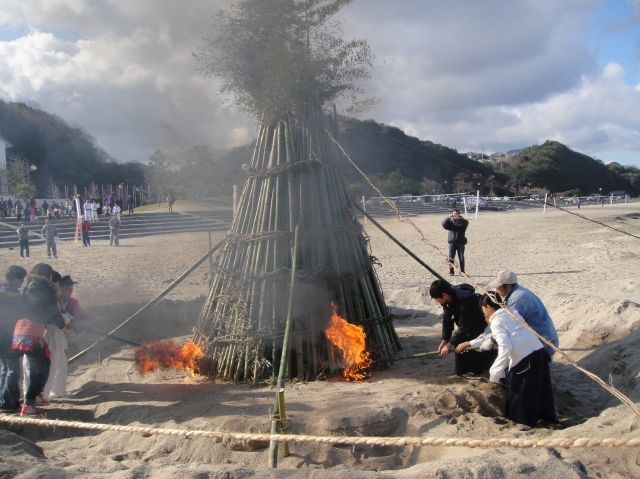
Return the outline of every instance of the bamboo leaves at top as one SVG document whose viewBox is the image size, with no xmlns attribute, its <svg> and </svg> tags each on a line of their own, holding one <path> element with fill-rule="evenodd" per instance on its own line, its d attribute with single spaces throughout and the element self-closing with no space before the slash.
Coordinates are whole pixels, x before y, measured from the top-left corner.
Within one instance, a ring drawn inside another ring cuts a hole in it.
<svg viewBox="0 0 640 479">
<path fill-rule="evenodd" d="M 364 92 L 360 83 L 369 78 L 376 59 L 366 40 L 343 40 L 340 22 L 333 20 L 333 16 L 353 0 L 240 0 L 227 11 L 219 11 L 214 18 L 213 30 L 205 39 L 205 44 L 192 53 L 203 65 L 202 74 L 218 77 L 221 83 L 220 94 L 231 97 L 230 101 L 242 111 L 267 122 L 288 116 L 301 118 L 313 100 L 321 106 L 346 98 L 353 106 L 372 103 L 359 98 Z"/>
</svg>

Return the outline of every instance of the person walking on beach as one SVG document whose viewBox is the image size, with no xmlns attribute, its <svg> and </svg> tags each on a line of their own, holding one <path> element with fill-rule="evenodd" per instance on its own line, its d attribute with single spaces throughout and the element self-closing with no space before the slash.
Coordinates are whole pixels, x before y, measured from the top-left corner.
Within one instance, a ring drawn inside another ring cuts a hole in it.
<svg viewBox="0 0 640 479">
<path fill-rule="evenodd" d="M 57 260 L 57 248 L 58 234 L 56 226 L 51 224 L 49 219 L 45 219 L 45 225 L 42 229 L 42 235 L 46 238 L 47 252 L 47 257 L 51 259 L 51 253 L 53 250 L 53 258 Z"/>
<path fill-rule="evenodd" d="M 81 226 L 83 245 L 86 246 L 91 246 L 90 239 L 90 234 L 89 234 L 91 226 L 89 221 L 83 220 Z"/>
<path fill-rule="evenodd" d="M 474 292 L 472 287 L 468 285 L 453 286 L 445 280 L 436 280 L 430 285 L 429 294 L 443 309 L 442 339 L 438 349 L 440 356 L 446 356 L 453 346 L 454 350 L 458 345 L 477 338 L 485 332 L 486 324 L 479 305 L 479 295 Z M 459 376 L 468 376 L 482 373 L 488 370 L 498 354 L 495 350 L 483 351 L 469 351 L 455 352 L 454 362 L 455 374 Z M 454 326 L 458 327 L 454 333 Z"/>
<path fill-rule="evenodd" d="M 24 253 L 26 249 L 26 256 L 27 260 L 30 259 L 29 246 L 29 230 L 25 226 L 23 222 L 20 222 L 17 232 L 19 236 L 19 240 L 20 254 L 21 260 L 24 260 Z"/>
<path fill-rule="evenodd" d="M 110 234 L 110 248 L 114 243 L 117 248 L 119 245 L 119 232 L 120 222 L 118 217 L 114 216 L 109 220 Z"/>
<path fill-rule="evenodd" d="M 460 265 L 460 270 L 465 273 L 465 259 L 464 255 L 467 239 L 465 235 L 469 222 L 461 216 L 459 210 L 454 209 L 451 215 L 447 216 L 443 221 L 442 226 L 444 229 L 449 231 L 448 235 L 449 253 L 449 265 L 450 263 L 449 273 L 452 277 L 454 274 L 454 270 L 453 266 L 456 253 L 457 253 Z"/>
</svg>

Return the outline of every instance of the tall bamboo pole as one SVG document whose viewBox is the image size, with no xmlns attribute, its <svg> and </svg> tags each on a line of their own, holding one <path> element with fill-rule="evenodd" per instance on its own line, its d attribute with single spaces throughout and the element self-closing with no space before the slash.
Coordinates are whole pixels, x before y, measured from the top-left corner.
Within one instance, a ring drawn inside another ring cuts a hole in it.
<svg viewBox="0 0 640 479">
<path fill-rule="evenodd" d="M 287 316 L 278 377 L 277 384 L 277 390 L 284 389 L 286 369 L 288 363 L 289 353 L 289 339 L 291 328 L 294 301 L 295 283 L 297 272 L 297 260 L 299 240 L 299 232 L 300 228 L 298 224 L 295 229 L 294 244 L 292 255 L 292 272 Z M 269 455 L 269 468 L 277 468 L 277 442 L 271 440 Z M 271 426 L 271 434 L 278 434 L 280 427 L 279 419 L 275 419 L 280 413 L 278 397 L 277 395 L 274 410 L 274 419 Z M 284 405 L 284 397 L 283 396 L 282 401 Z M 281 393 L 284 396 L 284 391 Z"/>
</svg>

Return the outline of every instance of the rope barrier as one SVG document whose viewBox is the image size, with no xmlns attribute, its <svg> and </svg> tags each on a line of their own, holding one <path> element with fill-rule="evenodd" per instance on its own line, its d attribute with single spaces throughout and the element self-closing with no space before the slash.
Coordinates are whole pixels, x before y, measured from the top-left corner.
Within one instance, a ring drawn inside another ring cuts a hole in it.
<svg viewBox="0 0 640 479">
<path fill-rule="evenodd" d="M 640 240 L 640 236 L 638 236 L 618 228 L 609 225 L 599 221 L 591 219 L 581 214 L 570 211 L 568 209 L 552 204 L 547 201 L 546 206 L 554 208 L 566 213 L 576 216 L 580 218 L 591 222 L 605 227 L 612 231 L 618 232 L 632 237 Z M 542 203 L 545 204 L 544 200 Z"/>
<path fill-rule="evenodd" d="M 502 306 L 512 317 L 517 322 L 525 327 L 535 335 L 539 340 L 548 345 L 572 365 L 597 383 L 626 405 L 637 418 L 640 418 L 640 410 L 632 400 L 612 385 L 609 385 L 596 375 L 578 365 L 578 363 L 557 347 L 553 343 L 537 333 L 524 321 L 522 321 L 516 317 L 506 304 Z M 413 221 L 404 217 L 402 213 L 392 201 L 387 197 L 376 187 L 362 170 L 356 165 L 337 140 L 335 140 L 329 131 L 325 130 L 331 139 L 338 147 L 353 166 L 364 178 L 369 184 L 395 211 L 399 221 L 410 225 L 416 232 L 420 236 L 421 240 L 449 263 L 449 259 L 436 245 L 432 243 L 416 225 Z M 489 293 L 485 288 L 474 281 L 454 263 L 450 263 L 464 278 L 477 289 L 485 293 Z"/>
<path fill-rule="evenodd" d="M 46 427 L 63 427 L 75 429 L 122 432 L 147 436 L 153 435 L 210 438 L 223 440 L 252 441 L 264 441 L 310 443 L 333 445 L 406 446 L 448 446 L 488 448 L 502 447 L 525 448 L 580 448 L 603 447 L 640 447 L 640 437 L 622 438 L 573 437 L 517 438 L 503 437 L 489 438 L 453 437 L 406 437 L 328 436 L 265 434 L 243 433 L 198 430 L 168 429 L 151 427 L 125 426 L 75 421 L 51 420 L 1 414 L 0 422 L 12 424 L 31 425 Z"/>
</svg>

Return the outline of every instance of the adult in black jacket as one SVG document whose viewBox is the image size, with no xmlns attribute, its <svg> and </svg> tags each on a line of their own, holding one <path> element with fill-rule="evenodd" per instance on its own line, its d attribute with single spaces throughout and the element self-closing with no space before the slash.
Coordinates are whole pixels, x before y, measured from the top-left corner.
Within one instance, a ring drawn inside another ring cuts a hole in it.
<svg viewBox="0 0 640 479">
<path fill-rule="evenodd" d="M 461 216 L 459 210 L 454 209 L 451 215 L 447 216 L 442 223 L 443 228 L 449 231 L 448 235 L 449 253 L 450 275 L 454 275 L 453 264 L 456 252 L 457 252 L 460 264 L 460 270 L 465 273 L 465 260 L 464 256 L 465 246 L 467 243 L 467 239 L 465 235 L 469 222 Z"/>
<path fill-rule="evenodd" d="M 476 338 L 484 332 L 487 325 L 479 304 L 479 295 L 475 294 L 472 287 L 468 285 L 453 286 L 448 282 L 441 280 L 436 280 L 431 285 L 429 291 L 431 297 L 443 307 L 443 317 L 442 340 L 438 350 L 441 356 L 446 356 L 453 346 L 454 350 L 459 344 Z M 473 374 L 481 374 L 489 369 L 497 357 L 497 350 L 482 352 L 473 350 L 455 354 L 455 375 L 462 376 Z M 454 333 L 454 324 L 457 328 Z"/>
<path fill-rule="evenodd" d="M 13 412 L 19 409 L 19 401 L 20 397 L 19 382 L 21 371 L 20 359 L 22 355 L 21 351 L 12 349 L 12 344 L 14 328 L 22 313 L 22 297 L 19 289 L 22 285 L 27 274 L 26 270 L 13 264 L 7 271 L 5 277 L 7 281 L 0 286 L 0 412 Z"/>
</svg>

